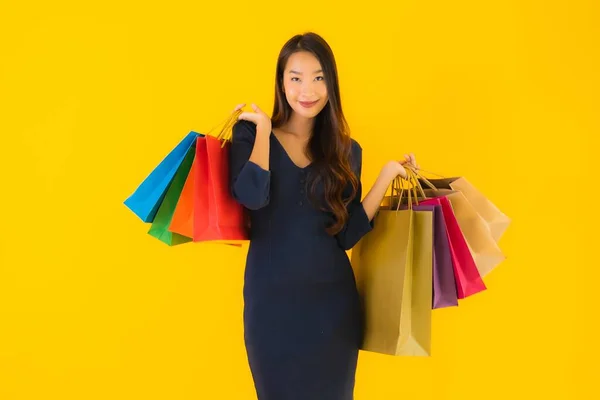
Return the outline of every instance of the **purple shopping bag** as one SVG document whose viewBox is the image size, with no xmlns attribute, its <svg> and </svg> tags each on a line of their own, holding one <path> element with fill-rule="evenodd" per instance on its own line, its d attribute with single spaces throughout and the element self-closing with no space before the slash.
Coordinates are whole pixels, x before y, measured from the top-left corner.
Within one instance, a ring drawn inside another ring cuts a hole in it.
<svg viewBox="0 0 600 400">
<path fill-rule="evenodd" d="M 441 205 L 435 204 L 428 205 L 420 204 L 411 206 L 415 211 L 430 211 L 433 213 L 434 227 L 433 231 L 434 235 L 433 241 L 434 245 L 433 254 L 433 295 L 432 308 L 434 309 L 454 306 L 458 306 L 458 297 L 451 252 L 444 217 L 442 212 Z"/>
</svg>

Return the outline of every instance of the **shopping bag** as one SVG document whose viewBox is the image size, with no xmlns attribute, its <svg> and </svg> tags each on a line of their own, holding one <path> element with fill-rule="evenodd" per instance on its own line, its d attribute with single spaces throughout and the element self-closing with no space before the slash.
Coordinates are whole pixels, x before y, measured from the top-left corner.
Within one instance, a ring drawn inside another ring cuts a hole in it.
<svg viewBox="0 0 600 400">
<path fill-rule="evenodd" d="M 494 239 L 483 218 L 479 215 L 463 193 L 459 191 L 446 189 L 423 189 L 427 197 L 445 196 L 449 201 L 457 222 L 468 246 L 480 275 L 484 277 L 488 274 L 506 259 L 506 257 L 496 241 Z"/>
<path fill-rule="evenodd" d="M 124 202 L 127 207 L 144 222 L 152 222 L 160 205 L 164 198 L 167 189 L 189 149 L 199 135 L 197 132 L 191 131 L 182 139 L 170 153 L 166 155 L 163 159 Z"/>
<path fill-rule="evenodd" d="M 420 199 L 419 203 L 425 205 L 440 205 L 446 226 L 449 243 L 454 269 L 458 298 L 463 299 L 487 289 L 478 270 L 473 256 L 469 248 L 463 233 L 460 228 L 450 202 L 446 196 L 439 196 L 439 197 Z"/>
<path fill-rule="evenodd" d="M 433 215 L 433 266 L 432 309 L 443 308 L 445 307 L 458 306 L 458 297 L 454 269 L 447 231 L 441 206 L 437 204 L 433 205 L 413 204 L 412 209 L 416 211 L 430 211 Z M 380 209 L 386 210 L 395 209 L 407 209 L 407 199 L 403 199 L 402 205 L 398 206 L 397 201 L 390 196 L 386 196 L 383 200 Z"/>
<path fill-rule="evenodd" d="M 194 210 L 199 211 L 194 213 L 194 241 L 217 241 L 223 243 L 240 243 L 249 239 L 247 228 L 247 220 L 244 208 L 233 197 L 228 189 L 229 169 L 229 155 L 230 143 L 211 136 L 207 136 L 198 140 L 197 151 L 196 155 L 199 165 L 196 171 L 196 186 L 201 189 L 195 191 L 194 202 Z"/>
<path fill-rule="evenodd" d="M 410 204 L 414 201 L 417 205 L 440 205 L 443 214 L 447 233 L 457 289 L 458 298 L 462 299 L 485 290 L 486 287 L 476 265 L 473 255 L 461 230 L 450 202 L 447 197 L 448 193 L 443 193 L 432 186 L 426 178 L 422 178 L 425 183 L 435 190 L 435 198 L 428 195 L 417 179 L 418 174 L 409 169 L 409 181 L 415 182 L 413 188 L 406 190 L 409 196 L 405 197 L 401 196 L 405 189 L 392 188 L 392 193 L 395 190 L 400 192 L 398 199 L 398 207 L 405 203 Z M 414 192 L 414 199 L 411 200 L 410 194 Z"/>
<path fill-rule="evenodd" d="M 498 242 L 509 226 L 511 222 L 511 218 L 504 213 L 464 177 L 448 177 L 450 178 L 434 179 L 427 178 L 436 188 L 443 189 L 449 189 L 461 192 L 478 214 L 482 217 L 491 233 L 493 239 Z"/>
<path fill-rule="evenodd" d="M 444 216 L 440 205 L 421 205 L 413 205 L 412 209 L 416 211 L 431 211 L 433 215 L 433 221 L 434 225 L 433 232 L 433 293 L 432 308 L 435 309 L 447 307 L 458 306 L 458 296 L 453 264 Z"/>
<path fill-rule="evenodd" d="M 150 235 L 171 246 L 182 244 L 192 241 L 191 237 L 182 235 L 178 233 L 172 232 L 169 229 L 174 213 L 184 185 L 192 166 L 193 161 L 195 157 L 196 145 L 193 144 L 188 151 L 182 163 L 178 169 L 173 179 L 168 188 L 165 196 L 159 208 L 148 232 Z"/>
<path fill-rule="evenodd" d="M 176 204 L 168 230 L 173 233 L 192 238 L 194 237 L 194 197 L 196 192 L 202 188 L 196 189 L 196 176 L 198 173 L 199 162 L 197 156 L 198 138 L 194 147 L 194 158 L 189 172 L 186 178 L 179 197 Z"/>
<path fill-rule="evenodd" d="M 438 193 L 437 197 L 429 197 L 419 185 L 416 185 L 420 192 L 415 191 L 414 202 L 418 205 L 440 205 L 444 218 L 454 273 L 458 298 L 462 299 L 487 289 L 477 267 L 475 260 L 454 213 L 446 194 L 442 195 Z M 400 195 L 401 200 L 399 204 L 403 204 L 408 200 Z M 411 193 L 410 189 L 407 193 Z"/>
<path fill-rule="evenodd" d="M 355 271 L 358 288 L 364 313 L 364 325 L 363 340 L 360 346 L 361 350 L 396 356 L 429 356 L 431 351 L 432 283 L 433 247 L 433 215 L 430 211 L 398 210 L 389 210 L 379 209 L 374 229 L 361 238 L 352 251 L 351 262 Z"/>
<path fill-rule="evenodd" d="M 197 138 L 195 157 L 174 213 L 169 230 L 176 233 L 193 238 L 193 242 L 215 242 L 239 246 L 249 240 L 248 223 L 248 217 L 243 207 L 233 198 L 228 189 L 229 169 L 229 158 L 231 132 L 231 128 L 241 111 L 234 113 L 217 136 L 207 135 Z"/>
</svg>

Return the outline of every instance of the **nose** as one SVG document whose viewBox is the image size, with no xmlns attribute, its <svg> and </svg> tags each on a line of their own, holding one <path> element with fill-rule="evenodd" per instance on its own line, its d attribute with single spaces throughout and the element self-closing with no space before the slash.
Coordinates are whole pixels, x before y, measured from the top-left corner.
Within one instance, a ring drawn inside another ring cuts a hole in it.
<svg viewBox="0 0 600 400">
<path fill-rule="evenodd" d="M 303 84 L 301 90 L 302 95 L 307 96 L 312 96 L 314 93 L 314 87 L 312 82 L 307 82 Z"/>
</svg>

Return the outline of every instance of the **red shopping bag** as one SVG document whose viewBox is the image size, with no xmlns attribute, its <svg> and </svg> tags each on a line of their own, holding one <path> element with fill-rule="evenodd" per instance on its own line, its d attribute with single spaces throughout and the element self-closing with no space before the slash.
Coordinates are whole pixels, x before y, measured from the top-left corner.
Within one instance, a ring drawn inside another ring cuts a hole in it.
<svg viewBox="0 0 600 400">
<path fill-rule="evenodd" d="M 218 241 L 232 244 L 248 240 L 247 219 L 244 208 L 232 196 L 228 188 L 229 172 L 229 156 L 230 142 L 209 135 L 197 139 L 196 158 L 198 165 L 195 171 L 194 192 L 194 211 L 193 216 L 194 224 L 193 241 Z"/>
<path fill-rule="evenodd" d="M 446 226 L 447 235 L 449 240 L 450 249 L 457 289 L 458 298 L 462 299 L 485 290 L 486 287 L 480 274 L 477 268 L 472 254 L 458 223 L 449 200 L 443 195 L 441 196 L 419 200 L 419 203 L 425 205 L 440 205 Z"/>
</svg>

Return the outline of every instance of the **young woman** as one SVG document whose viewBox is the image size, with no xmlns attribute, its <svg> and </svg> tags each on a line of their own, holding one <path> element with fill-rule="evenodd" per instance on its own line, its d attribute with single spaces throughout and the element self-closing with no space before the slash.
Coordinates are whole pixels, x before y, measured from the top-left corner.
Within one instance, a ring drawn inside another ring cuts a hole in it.
<svg viewBox="0 0 600 400">
<path fill-rule="evenodd" d="M 244 279 L 244 334 L 248 360 L 259 400 L 340 400 L 353 399 L 358 352 L 362 337 L 362 314 L 355 279 L 347 253 L 374 225 L 374 218 L 390 184 L 398 176 L 406 178 L 405 164 L 417 168 L 413 154 L 406 155 L 404 160 L 387 162 L 363 201 L 361 183 L 362 147 L 350 137 L 341 104 L 336 63 L 332 51 L 323 38 L 314 33 L 293 36 L 281 49 L 276 68 L 275 101 L 272 119 L 252 103 L 253 112 L 243 112 L 234 126 L 230 158 L 231 192 L 235 199 L 249 210 L 251 227 L 250 244 Z"/>
</svg>

